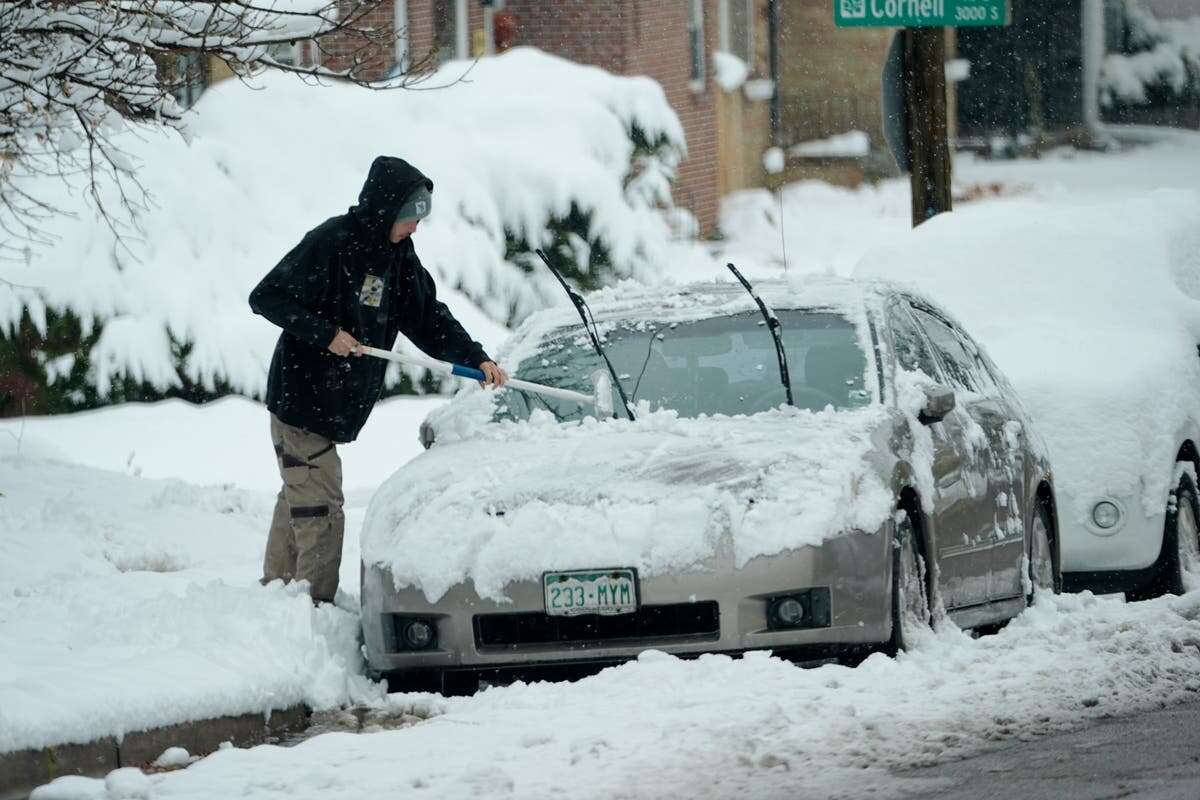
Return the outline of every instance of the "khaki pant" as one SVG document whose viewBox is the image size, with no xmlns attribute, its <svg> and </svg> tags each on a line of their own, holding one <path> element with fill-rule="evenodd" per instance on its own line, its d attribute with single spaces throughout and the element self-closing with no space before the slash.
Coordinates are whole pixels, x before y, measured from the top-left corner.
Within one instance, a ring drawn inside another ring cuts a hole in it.
<svg viewBox="0 0 1200 800">
<path fill-rule="evenodd" d="M 313 601 L 332 601 L 337 590 L 343 542 L 344 524 L 341 462 L 333 442 L 323 437 L 286 424 L 271 414 L 271 434 L 283 483 L 277 499 L 264 558 L 263 583 L 276 579 L 309 581 Z"/>
</svg>

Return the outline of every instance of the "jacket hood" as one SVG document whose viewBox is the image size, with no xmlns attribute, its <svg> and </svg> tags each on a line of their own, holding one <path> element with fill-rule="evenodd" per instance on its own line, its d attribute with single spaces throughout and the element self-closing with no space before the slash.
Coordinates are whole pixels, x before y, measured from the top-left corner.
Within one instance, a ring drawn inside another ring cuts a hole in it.
<svg viewBox="0 0 1200 800">
<path fill-rule="evenodd" d="M 403 159 L 380 155 L 373 162 L 356 204 L 350 207 L 350 214 L 370 232 L 385 236 L 389 230 L 401 206 L 410 193 L 422 183 L 432 193 L 434 183 L 416 168 Z"/>
</svg>

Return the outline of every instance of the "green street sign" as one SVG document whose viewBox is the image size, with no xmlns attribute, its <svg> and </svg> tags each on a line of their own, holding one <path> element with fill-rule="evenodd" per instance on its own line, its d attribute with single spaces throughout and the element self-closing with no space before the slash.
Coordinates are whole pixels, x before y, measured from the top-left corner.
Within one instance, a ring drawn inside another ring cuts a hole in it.
<svg viewBox="0 0 1200 800">
<path fill-rule="evenodd" d="M 834 0 L 835 22 L 838 27 L 971 27 L 1008 25 L 1011 20 L 1008 0 Z"/>
</svg>

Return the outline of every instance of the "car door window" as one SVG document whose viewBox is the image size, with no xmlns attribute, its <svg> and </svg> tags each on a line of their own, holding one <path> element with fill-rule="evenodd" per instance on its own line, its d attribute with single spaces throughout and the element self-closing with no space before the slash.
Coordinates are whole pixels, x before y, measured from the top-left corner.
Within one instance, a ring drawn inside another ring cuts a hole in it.
<svg viewBox="0 0 1200 800">
<path fill-rule="evenodd" d="M 941 376 L 926 340 L 913 320 L 906 305 L 896 300 L 889 309 L 889 318 L 896 358 L 900 368 L 910 371 L 920 371 L 933 380 L 940 380 Z"/>
<path fill-rule="evenodd" d="M 954 328 L 944 320 L 923 308 L 914 305 L 913 313 L 939 354 L 947 376 L 954 386 L 974 393 L 985 393 L 989 387 L 990 381 L 986 380 L 974 355 L 967 350 L 966 346 Z"/>
</svg>

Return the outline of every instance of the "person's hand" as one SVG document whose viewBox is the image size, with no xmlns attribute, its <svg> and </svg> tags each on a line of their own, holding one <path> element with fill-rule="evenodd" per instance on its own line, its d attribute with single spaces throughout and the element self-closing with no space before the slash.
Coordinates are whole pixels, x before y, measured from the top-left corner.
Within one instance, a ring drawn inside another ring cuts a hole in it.
<svg viewBox="0 0 1200 800">
<path fill-rule="evenodd" d="M 353 336 L 343 330 L 339 329 L 332 342 L 328 345 L 328 349 L 335 354 L 344 357 L 351 355 L 362 356 L 362 352 L 359 350 L 360 344 Z"/>
<path fill-rule="evenodd" d="M 492 361 L 487 361 L 480 364 L 478 368 L 485 374 L 487 379 L 479 384 L 485 387 L 499 388 L 505 384 L 509 377 L 508 373 L 501 367 Z"/>
</svg>

